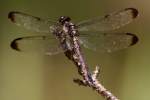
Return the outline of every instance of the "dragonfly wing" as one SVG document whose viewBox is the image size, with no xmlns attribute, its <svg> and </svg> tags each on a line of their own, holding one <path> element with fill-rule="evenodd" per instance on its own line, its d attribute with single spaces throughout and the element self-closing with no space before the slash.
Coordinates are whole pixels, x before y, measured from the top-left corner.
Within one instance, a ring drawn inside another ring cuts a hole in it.
<svg viewBox="0 0 150 100">
<path fill-rule="evenodd" d="M 86 20 L 79 23 L 77 25 L 79 29 L 79 31 L 109 31 L 117 29 L 129 23 L 135 19 L 137 17 L 138 13 L 138 11 L 136 9 L 132 8 L 126 8 L 126 9 L 116 12 L 109 14 L 103 17 L 99 17 L 92 19 Z"/>
<path fill-rule="evenodd" d="M 32 31 L 44 33 L 49 33 L 52 29 L 53 31 L 53 26 L 55 23 L 51 21 L 42 19 L 41 18 L 32 16 L 21 12 L 17 12 L 13 11 L 8 14 L 8 18 L 14 23 L 19 26 L 21 26 L 27 29 Z"/>
<path fill-rule="evenodd" d="M 89 34 L 85 35 L 87 34 L 83 34 L 78 38 L 80 38 L 81 44 L 83 44 L 84 47 L 87 48 L 91 49 L 95 51 L 99 51 L 104 53 L 105 52 L 111 52 L 123 49 L 133 45 L 137 43 L 138 39 L 137 36 L 133 35 L 135 34 L 127 33 L 112 33 L 114 34 L 107 33 L 104 33 L 100 34 L 96 34 L 98 35 L 94 34 L 93 37 L 91 34 L 89 37 Z"/>
<path fill-rule="evenodd" d="M 58 40 L 54 38 L 53 38 L 50 36 L 27 36 L 29 37 L 24 37 L 18 38 L 12 41 L 11 43 L 11 47 L 16 50 L 19 51 L 27 52 L 32 53 L 40 53 L 48 55 L 54 55 L 64 51 L 61 47 Z"/>
</svg>

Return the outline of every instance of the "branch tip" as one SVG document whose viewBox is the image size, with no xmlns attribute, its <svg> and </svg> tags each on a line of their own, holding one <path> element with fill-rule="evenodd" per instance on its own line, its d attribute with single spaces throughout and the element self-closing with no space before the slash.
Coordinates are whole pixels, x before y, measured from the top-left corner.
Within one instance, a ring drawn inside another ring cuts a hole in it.
<svg viewBox="0 0 150 100">
<path fill-rule="evenodd" d="M 92 76 L 93 78 L 94 79 L 95 79 L 99 76 L 100 72 L 100 67 L 98 66 L 96 66 L 94 71 L 93 72 Z"/>
<path fill-rule="evenodd" d="M 85 80 L 78 79 L 74 79 L 72 80 L 80 86 L 82 85 L 83 86 L 87 86 L 87 84 Z"/>
</svg>

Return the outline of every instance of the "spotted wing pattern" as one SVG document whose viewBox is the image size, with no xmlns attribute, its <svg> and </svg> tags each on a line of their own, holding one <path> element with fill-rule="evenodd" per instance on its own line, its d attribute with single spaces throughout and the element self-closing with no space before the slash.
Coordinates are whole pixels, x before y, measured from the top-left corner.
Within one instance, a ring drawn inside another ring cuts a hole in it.
<svg viewBox="0 0 150 100">
<path fill-rule="evenodd" d="M 120 11 L 109 14 L 103 17 L 98 17 L 96 18 L 83 21 L 81 21 L 81 22 L 77 24 L 79 31 L 109 31 L 117 29 L 133 21 L 134 18 L 135 20 L 136 16 L 137 18 L 138 12 L 136 9 L 132 8 L 128 8 L 124 9 Z"/>
<path fill-rule="evenodd" d="M 54 55 L 64 51 L 61 47 L 59 43 L 60 42 L 56 40 L 58 39 L 53 38 L 50 36 L 27 36 L 29 37 L 24 37 L 18 38 L 12 41 L 11 43 L 11 47 L 16 50 L 18 51 L 32 53 L 39 53 L 49 55 Z"/>
<path fill-rule="evenodd" d="M 111 33 L 107 32 L 105 33 L 99 31 L 109 31 L 117 29 L 129 23 L 134 20 L 137 16 L 138 15 L 138 11 L 136 9 L 132 8 L 126 8 L 126 9 L 107 15 L 103 17 L 98 17 L 96 18 L 83 21 L 77 24 L 78 30 L 80 34 L 79 38 L 82 45 L 87 48 L 97 51 L 106 52 L 111 52 L 126 48 L 135 44 L 138 40 L 137 36 L 133 34 L 129 33 Z M 18 38 L 12 41 L 11 46 L 14 49 L 18 51 L 30 51 L 34 52 L 35 51 L 44 53 L 50 55 L 56 54 L 64 51 L 60 46 L 59 41 L 53 37 L 52 37 L 50 33 L 49 36 L 31 36 Z M 8 18 L 14 23 L 19 26 L 21 26 L 29 30 L 31 30 L 37 32 L 51 33 L 57 29 L 61 29 L 62 26 L 51 21 L 46 20 L 36 17 L 20 12 L 16 12 L 14 11 L 9 13 Z"/>
<path fill-rule="evenodd" d="M 136 35 L 129 33 L 105 33 L 90 35 L 89 37 L 89 34 L 85 33 L 84 35 L 82 34 L 80 38 L 81 43 L 84 47 L 95 51 L 99 51 L 103 53 L 107 52 L 109 53 L 111 52 L 120 50 L 131 46 L 137 43 L 138 39 Z"/>
<path fill-rule="evenodd" d="M 51 21 L 44 19 L 40 19 L 42 18 L 32 16 L 21 12 L 12 11 L 12 13 L 11 11 L 8 15 L 8 18 L 14 23 L 19 26 L 21 26 L 25 28 L 26 29 L 31 30 L 37 32 L 44 33 L 48 33 L 53 31 L 53 26 L 55 23 Z"/>
</svg>

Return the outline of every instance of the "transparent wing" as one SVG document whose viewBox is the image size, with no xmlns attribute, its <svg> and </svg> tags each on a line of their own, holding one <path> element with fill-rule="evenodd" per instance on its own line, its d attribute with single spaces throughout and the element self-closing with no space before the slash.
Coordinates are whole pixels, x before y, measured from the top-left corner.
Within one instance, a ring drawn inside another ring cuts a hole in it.
<svg viewBox="0 0 150 100">
<path fill-rule="evenodd" d="M 12 41 L 11 43 L 11 47 L 16 50 L 19 51 L 21 51 L 31 53 L 40 53 L 48 55 L 54 55 L 64 51 L 61 47 L 58 40 L 54 38 L 53 38 L 50 36 L 27 36 L 29 37 L 24 37 L 18 38 Z"/>
<path fill-rule="evenodd" d="M 109 31 L 120 28 L 121 27 L 129 23 L 134 19 L 137 17 L 138 13 L 138 11 L 136 9 L 132 8 L 126 8 L 126 9 L 116 12 L 115 12 L 111 14 L 109 14 L 103 17 L 99 17 L 92 19 L 86 20 L 79 23 L 77 25 L 79 29 L 79 31 Z"/>
<path fill-rule="evenodd" d="M 49 33 L 52 29 L 53 31 L 53 28 L 54 22 L 48 20 L 48 19 L 46 20 L 36 17 L 26 14 L 25 13 L 12 11 L 13 12 L 11 12 L 8 14 L 8 18 L 14 23 L 19 26 L 21 26 L 29 30 L 36 31 L 34 32 Z"/>
<path fill-rule="evenodd" d="M 88 36 L 90 35 L 88 34 L 83 34 L 79 37 L 81 44 L 83 44 L 84 47 L 87 48 L 91 49 L 95 51 L 99 51 L 104 53 L 105 52 L 111 52 L 123 49 L 131 46 L 137 43 L 138 39 L 137 36 L 133 35 L 135 34 L 127 33 L 110 33 L 112 34 L 108 33 L 103 33 L 99 34 L 96 34 Z"/>
</svg>

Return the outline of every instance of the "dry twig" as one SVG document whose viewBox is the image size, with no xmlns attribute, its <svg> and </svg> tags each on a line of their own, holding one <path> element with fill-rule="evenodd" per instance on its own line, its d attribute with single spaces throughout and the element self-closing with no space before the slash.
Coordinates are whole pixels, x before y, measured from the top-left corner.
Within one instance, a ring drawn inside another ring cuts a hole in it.
<svg viewBox="0 0 150 100">
<path fill-rule="evenodd" d="M 83 53 L 82 53 L 81 49 L 80 44 L 77 37 L 75 36 L 72 37 L 73 49 L 71 50 L 69 50 L 65 52 L 65 54 L 69 59 L 73 61 L 76 66 L 77 66 L 79 74 L 83 77 L 83 80 L 78 79 L 74 79 L 74 82 L 80 84 L 78 85 L 88 86 L 94 89 L 95 90 L 105 98 L 107 99 L 105 100 L 120 100 L 116 97 L 109 91 L 98 81 L 97 77 L 100 71 L 98 66 L 96 66 L 95 71 L 94 70 L 93 74 L 91 74 L 87 65 L 84 59 Z"/>
</svg>

